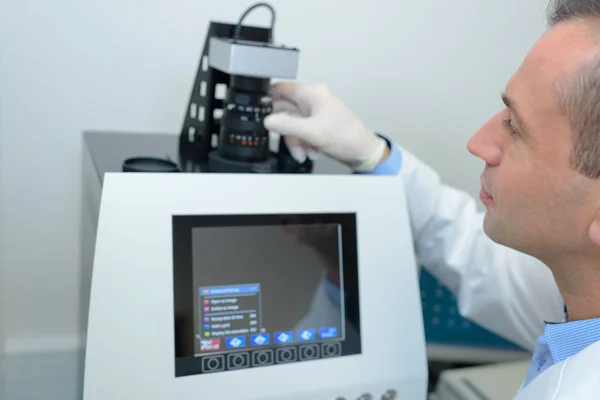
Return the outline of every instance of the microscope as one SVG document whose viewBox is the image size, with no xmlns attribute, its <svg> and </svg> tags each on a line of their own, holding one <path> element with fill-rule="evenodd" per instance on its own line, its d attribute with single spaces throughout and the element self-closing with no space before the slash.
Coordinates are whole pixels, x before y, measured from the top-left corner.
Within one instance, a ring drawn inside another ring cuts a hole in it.
<svg viewBox="0 0 600 400">
<path fill-rule="evenodd" d="M 247 9 L 236 24 L 210 21 L 201 57 L 185 113 L 179 141 L 179 166 L 168 160 L 144 157 L 124 160 L 123 172 L 178 172 L 255 173 L 312 173 L 313 161 L 308 159 L 301 164 L 292 158 L 284 140 L 279 140 L 278 149 L 272 147 L 270 134 L 263 125 L 263 120 L 272 110 L 272 100 L 269 94 L 272 79 L 296 79 L 298 71 L 299 53 L 298 48 L 274 43 L 274 26 L 277 14 L 269 3 L 256 3 Z M 271 14 L 271 26 L 266 28 L 243 25 L 247 16 L 258 8 L 267 8 Z"/>
<path fill-rule="evenodd" d="M 243 22 L 247 14 L 261 6 L 275 13 L 269 4 L 259 3 L 249 8 L 235 24 L 211 21 L 180 132 L 171 135 L 86 132 L 84 158 L 85 193 L 84 264 L 92 264 L 84 273 L 84 293 L 89 286 L 89 305 L 82 299 L 87 319 L 83 400 L 130 399 L 159 400 L 370 400 L 426 399 L 427 365 L 419 286 L 408 211 L 401 177 L 339 173 L 320 161 L 295 162 L 282 139 L 272 143 L 262 121 L 273 110 L 269 90 L 271 79 L 293 79 L 297 76 L 299 50 L 273 42 L 273 28 L 247 27 Z"/>
</svg>

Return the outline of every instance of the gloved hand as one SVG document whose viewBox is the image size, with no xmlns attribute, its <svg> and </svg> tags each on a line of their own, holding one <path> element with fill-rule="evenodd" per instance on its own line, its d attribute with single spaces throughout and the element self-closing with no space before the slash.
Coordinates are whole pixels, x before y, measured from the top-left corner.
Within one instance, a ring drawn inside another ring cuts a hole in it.
<svg viewBox="0 0 600 400">
<path fill-rule="evenodd" d="M 297 161 L 302 162 L 315 150 L 327 155 L 347 165 L 356 171 L 371 171 L 384 159 L 387 153 L 387 143 L 368 128 L 326 87 L 322 85 L 306 85 L 297 83 L 283 82 L 272 86 L 271 93 L 273 100 L 273 112 L 265 118 L 264 125 L 270 131 L 283 135 L 292 155 Z"/>
</svg>

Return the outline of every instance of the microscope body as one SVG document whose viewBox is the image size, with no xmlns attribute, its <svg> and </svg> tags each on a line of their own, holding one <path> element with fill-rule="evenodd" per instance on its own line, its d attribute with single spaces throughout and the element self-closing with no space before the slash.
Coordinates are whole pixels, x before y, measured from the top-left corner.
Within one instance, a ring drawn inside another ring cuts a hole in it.
<svg viewBox="0 0 600 400">
<path fill-rule="evenodd" d="M 274 144 L 262 121 L 272 110 L 271 79 L 295 79 L 299 54 L 298 49 L 272 44 L 272 29 L 211 21 L 180 132 L 176 135 L 125 135 L 87 132 L 84 165 L 88 177 L 89 241 L 86 245 L 93 269 L 88 273 L 90 290 L 83 399 L 190 399 L 267 400 L 426 399 L 427 361 L 415 257 L 402 177 L 354 175 L 344 166 L 328 164 L 331 160 L 296 162 L 282 140 Z M 163 159 L 173 141 L 177 141 L 177 156 Z M 313 238 L 303 243 L 294 232 Z M 327 252 L 326 265 L 318 252 Z M 130 158 L 132 150 L 143 157 Z"/>
</svg>

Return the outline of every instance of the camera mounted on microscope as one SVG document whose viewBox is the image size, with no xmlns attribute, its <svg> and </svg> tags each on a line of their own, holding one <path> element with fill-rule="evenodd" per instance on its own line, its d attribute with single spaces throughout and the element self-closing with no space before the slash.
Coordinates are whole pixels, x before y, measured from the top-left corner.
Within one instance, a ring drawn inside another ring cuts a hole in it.
<svg viewBox="0 0 600 400">
<path fill-rule="evenodd" d="M 272 99 L 269 93 L 272 79 L 296 79 L 299 60 L 299 49 L 273 43 L 273 33 L 276 16 L 274 8 L 267 3 L 256 3 L 247 9 L 241 16 L 237 24 L 210 21 L 201 57 L 179 135 L 179 164 L 170 160 L 151 157 L 137 157 L 125 159 L 122 168 L 123 172 L 210 172 L 233 173 L 312 173 L 314 162 L 308 158 L 301 164 L 292 157 L 283 138 L 278 143 L 271 143 L 270 134 L 264 126 L 264 119 L 272 110 Z M 244 20 L 251 12 L 260 7 L 266 7 L 271 12 L 271 26 L 267 28 L 243 25 Z"/>
<path fill-rule="evenodd" d="M 210 22 L 200 62 L 180 134 L 180 153 L 184 162 L 193 164 L 198 172 L 252 173 L 310 173 L 314 165 L 310 159 L 301 164 L 293 159 L 283 139 L 279 140 L 279 147 L 274 150 L 269 133 L 263 125 L 264 118 L 272 111 L 272 99 L 269 93 L 272 79 L 296 79 L 299 61 L 299 52 L 297 48 L 273 43 L 273 32 L 276 16 L 273 7 L 266 3 L 256 3 L 247 9 L 236 24 Z M 245 19 L 252 11 L 265 6 L 271 13 L 271 27 L 265 28 L 243 25 Z"/>
</svg>

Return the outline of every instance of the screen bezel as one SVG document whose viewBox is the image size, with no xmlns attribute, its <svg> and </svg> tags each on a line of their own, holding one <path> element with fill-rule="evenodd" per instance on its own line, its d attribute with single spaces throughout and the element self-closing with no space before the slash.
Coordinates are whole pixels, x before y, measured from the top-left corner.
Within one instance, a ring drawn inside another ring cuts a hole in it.
<svg viewBox="0 0 600 400">
<path fill-rule="evenodd" d="M 185 319 L 183 332 L 178 331 L 177 324 L 177 313 L 174 317 L 174 344 L 175 376 L 179 377 L 202 374 L 202 356 L 186 355 L 181 357 L 180 341 L 188 340 L 187 345 L 192 347 L 195 339 L 194 310 L 193 266 L 192 253 L 192 232 L 194 228 L 211 227 L 255 226 L 281 225 L 288 223 L 315 224 L 339 224 L 341 228 L 341 252 L 342 268 L 344 276 L 358 276 L 358 245 L 356 213 L 287 213 L 285 214 L 246 214 L 172 215 L 173 259 L 173 303 L 174 310 L 182 310 Z M 346 288 L 356 293 L 356 308 L 352 310 L 344 306 L 346 320 L 352 312 L 360 319 L 360 292 L 358 283 L 359 279 L 355 279 L 352 288 L 348 280 L 343 280 Z M 359 325 L 356 329 L 359 336 L 359 342 L 350 347 L 341 341 L 341 356 L 353 355 L 362 353 L 361 330 Z"/>
</svg>

